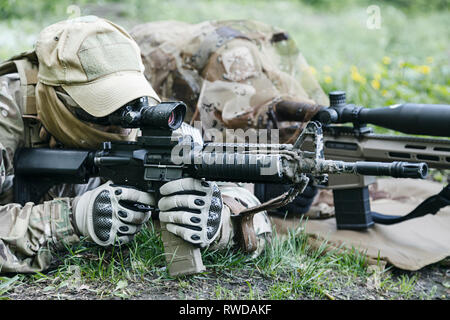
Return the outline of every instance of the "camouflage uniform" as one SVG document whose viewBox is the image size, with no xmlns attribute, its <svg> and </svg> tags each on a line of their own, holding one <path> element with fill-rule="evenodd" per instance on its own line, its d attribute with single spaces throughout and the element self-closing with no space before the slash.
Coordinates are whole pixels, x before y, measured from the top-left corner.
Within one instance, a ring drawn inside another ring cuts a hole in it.
<svg viewBox="0 0 450 320">
<path fill-rule="evenodd" d="M 328 99 L 310 70 L 305 60 L 293 41 L 285 31 L 256 21 L 234 21 L 212 21 L 193 25 L 181 22 L 170 21 L 154 22 L 136 26 L 129 32 L 140 47 L 145 68 L 144 74 L 160 97 L 169 100 L 175 99 L 185 101 L 191 109 L 187 118 L 201 119 L 203 128 L 215 128 L 222 131 L 226 128 L 265 128 L 267 120 L 267 107 L 282 100 L 328 105 Z"/>
<path fill-rule="evenodd" d="M 0 106 L 1 110 L 0 123 L 0 148 L 2 156 L 0 165 L 0 272 L 16 272 L 25 273 L 42 271 L 47 269 L 51 263 L 52 251 L 56 249 L 63 249 L 65 245 L 77 243 L 81 240 L 71 224 L 72 204 L 73 198 L 99 186 L 102 182 L 97 178 L 91 179 L 87 185 L 64 185 L 52 188 L 44 198 L 41 204 L 26 203 L 23 207 L 13 202 L 13 160 L 15 151 L 18 147 L 31 146 L 25 139 L 25 129 L 27 121 L 22 119 L 23 110 L 20 104 L 20 81 L 17 73 L 0 76 Z M 254 216 L 254 225 L 263 227 L 255 230 L 259 244 L 256 251 L 252 253 L 252 257 L 259 255 L 264 248 L 265 236 L 271 233 L 270 223 L 265 213 L 261 213 Z M 221 187 L 221 191 L 224 196 L 240 199 L 249 205 L 255 205 L 259 204 L 255 197 L 247 190 L 226 184 Z M 231 238 L 234 234 L 232 225 L 225 224 L 218 240 L 212 245 L 212 249 L 222 249 L 234 243 Z M 34 141 L 44 147 L 46 142 L 36 137 L 32 137 Z M 267 222 L 258 222 L 262 219 Z"/>
<path fill-rule="evenodd" d="M 0 272 L 34 272 L 46 270 L 51 265 L 51 251 L 80 241 L 79 233 L 72 225 L 72 209 L 74 197 L 81 195 L 87 191 L 98 187 L 101 183 L 100 179 L 91 179 L 87 185 L 64 185 L 52 188 L 40 203 L 27 203 L 23 206 L 13 203 L 13 161 L 16 150 L 21 147 L 52 147 L 60 144 L 49 132 L 59 126 L 47 127 L 48 123 L 44 127 L 43 108 L 47 108 L 47 116 L 57 113 L 50 106 L 50 100 L 41 100 L 51 96 L 41 94 L 55 91 L 54 99 L 59 100 L 58 107 L 64 108 L 71 104 L 59 95 L 59 85 L 50 82 L 47 87 L 52 91 L 39 91 L 39 84 L 43 88 L 42 79 L 37 76 L 38 63 L 35 51 L 17 56 L 0 65 L 0 149 L 1 153 L 0 166 Z M 258 255 L 264 247 L 265 239 L 271 232 L 271 226 L 264 211 L 254 215 L 255 231 L 259 245 L 252 256 Z M 239 199 L 247 205 L 255 205 L 260 202 L 247 190 L 234 187 L 230 188 L 225 185 L 221 187 L 223 195 L 235 202 Z M 222 229 L 218 241 L 211 246 L 214 248 L 222 248 L 233 244 L 233 226 L 228 218 Z M 56 70 L 52 65 L 61 61 L 57 50 L 46 53 L 49 58 L 40 68 L 39 72 L 44 69 L 48 75 L 54 77 Z M 110 41 L 115 40 L 107 37 L 93 38 L 94 44 L 87 49 L 96 50 L 96 41 Z M 57 43 L 61 37 L 50 33 L 49 41 Z M 67 45 L 76 47 L 76 41 L 71 40 Z M 70 143 L 78 142 L 70 137 L 66 137 Z M 97 70 L 93 64 L 89 64 L 90 70 Z M 54 32 L 52 25 L 47 30 Z M 81 94 L 78 99 L 85 98 L 80 90 Z M 93 19 L 86 16 L 86 22 Z M 41 50 L 48 48 L 41 44 Z M 87 143 L 83 137 L 80 143 Z M 153 93 L 144 95 L 153 97 Z M 45 103 L 38 103 L 39 99 Z"/>
<path fill-rule="evenodd" d="M 95 36 L 96 25 L 88 24 L 98 22 L 97 17 L 85 17 L 77 21 L 71 20 L 49 26 L 41 33 L 36 46 L 40 46 L 41 54 L 45 55 L 46 61 L 38 60 L 37 50 L 20 54 L 0 64 L 0 206 L 0 272 L 15 272 L 26 273 L 46 270 L 51 263 L 52 251 L 80 241 L 79 232 L 73 227 L 72 208 L 74 198 L 99 186 L 102 181 L 98 178 L 90 179 L 86 185 L 61 185 L 51 188 L 39 203 L 28 202 L 23 206 L 13 202 L 13 180 L 14 174 L 13 161 L 16 150 L 22 147 L 53 147 L 62 145 L 50 133 L 50 128 L 44 128 L 41 107 L 39 103 L 37 86 L 43 82 L 39 71 L 46 71 L 48 87 L 54 89 L 58 100 L 64 109 L 72 104 L 58 96 L 62 91 L 60 86 L 49 81 L 56 76 L 56 72 L 64 72 L 66 79 L 74 74 L 69 74 L 70 68 L 56 69 L 53 62 L 67 63 L 67 59 L 77 55 L 61 56 L 64 50 L 56 50 L 54 46 L 60 42 L 65 24 L 80 27 L 78 40 L 73 38 L 66 44 L 74 46 L 86 37 L 83 31 L 95 33 L 86 43 L 90 43 L 94 51 L 101 40 L 109 45 L 122 41 L 126 33 L 118 26 L 115 34 L 107 33 L 103 28 L 98 40 Z M 110 45 L 108 52 L 114 52 L 115 56 L 109 57 L 109 62 L 120 56 Z M 109 64 L 99 60 L 100 67 L 106 68 Z M 95 137 L 84 134 L 83 138 L 89 140 Z M 153 97 L 152 88 L 150 94 L 138 94 Z M 109 135 L 96 129 L 95 133 Z M 144 77 L 142 75 L 143 82 L 150 88 Z M 119 98 L 126 98 L 127 94 L 122 94 Z M 106 22 L 98 21 L 104 25 L 111 25 Z M 75 145 L 64 144 L 69 148 Z M 91 71 L 100 70 L 91 67 Z M 57 113 L 53 109 L 49 114 Z M 118 45 L 118 49 L 126 47 Z M 129 42 L 135 43 L 130 37 Z M 137 64 L 138 60 L 130 62 Z M 127 59 L 132 60 L 134 56 Z"/>
<path fill-rule="evenodd" d="M 27 125 L 22 118 L 24 111 L 23 99 L 21 99 L 21 85 L 18 73 L 12 73 L 0 77 L 0 135 L 1 139 L 0 146 L 1 155 L 0 164 L 0 272 L 32 272 L 45 270 L 49 266 L 51 258 L 51 249 L 61 248 L 66 244 L 78 242 L 78 238 L 68 216 L 71 212 L 72 199 L 68 196 L 74 196 L 78 192 L 84 191 L 74 186 L 65 188 L 63 192 L 58 192 L 60 197 L 52 199 L 55 195 L 55 190 L 45 198 L 49 201 L 39 204 L 28 203 L 23 206 L 12 203 L 13 171 L 13 160 L 16 149 L 27 145 L 29 142 L 25 135 Z"/>
<path fill-rule="evenodd" d="M 0 64 L 0 256 L 0 272 L 35 272 L 47 269 L 51 261 L 51 251 L 80 241 L 79 232 L 73 227 L 72 208 L 75 197 L 99 186 L 101 182 L 99 178 L 93 178 L 85 185 L 61 185 L 51 188 L 38 204 L 29 202 L 22 206 L 13 202 L 13 161 L 15 152 L 21 147 L 52 147 L 59 146 L 88 148 L 99 141 L 134 139 L 135 134 L 129 136 L 97 130 L 94 125 L 80 121 L 68 109 L 76 98 L 98 109 L 94 112 L 109 114 L 128 102 L 143 96 L 158 99 L 143 75 L 138 46 L 122 28 L 108 21 L 92 16 L 62 21 L 49 26 L 40 33 L 33 51 L 20 54 Z M 125 91 L 118 95 L 111 95 L 112 82 L 118 84 Z M 58 94 L 66 97 L 70 90 L 71 103 Z M 98 96 L 102 96 L 102 101 L 92 102 Z M 124 82 L 133 88 L 124 89 Z M 124 81 L 125 77 L 136 81 Z M 122 86 L 117 78 L 122 78 Z"/>
</svg>

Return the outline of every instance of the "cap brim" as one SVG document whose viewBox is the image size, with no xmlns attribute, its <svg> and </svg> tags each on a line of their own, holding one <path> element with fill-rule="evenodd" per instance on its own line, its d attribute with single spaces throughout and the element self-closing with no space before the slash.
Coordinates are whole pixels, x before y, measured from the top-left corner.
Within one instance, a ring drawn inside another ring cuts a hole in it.
<svg viewBox="0 0 450 320">
<path fill-rule="evenodd" d="M 87 112 L 96 117 L 103 117 L 113 112 L 129 102 L 136 99 L 144 96 L 148 96 L 160 101 L 160 99 L 142 73 L 133 71 L 128 72 L 118 72 L 101 78 L 92 82 L 80 85 L 61 85 L 64 89 L 72 98 L 77 104 Z"/>
</svg>

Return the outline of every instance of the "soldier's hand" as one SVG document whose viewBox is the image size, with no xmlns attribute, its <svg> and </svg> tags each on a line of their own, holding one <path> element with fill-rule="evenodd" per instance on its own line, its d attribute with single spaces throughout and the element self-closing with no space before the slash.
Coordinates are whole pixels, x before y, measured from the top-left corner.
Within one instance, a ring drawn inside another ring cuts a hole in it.
<svg viewBox="0 0 450 320">
<path fill-rule="evenodd" d="M 131 241 L 137 232 L 139 232 L 143 224 L 148 221 L 151 215 L 150 207 L 155 205 L 155 200 L 153 195 L 148 193 L 139 191 L 133 188 L 122 186 L 117 186 L 110 181 L 74 199 L 73 212 L 76 226 L 80 233 L 99 245 L 104 246 L 118 243 L 123 244 Z"/>
<path fill-rule="evenodd" d="M 168 231 L 178 236 L 191 243 L 204 247 L 213 242 L 219 233 L 222 223 L 222 213 L 223 205 L 221 193 L 216 183 L 190 178 L 184 178 L 166 183 L 159 189 L 162 197 L 157 204 L 160 210 L 159 220 L 167 223 L 166 227 Z"/>
</svg>

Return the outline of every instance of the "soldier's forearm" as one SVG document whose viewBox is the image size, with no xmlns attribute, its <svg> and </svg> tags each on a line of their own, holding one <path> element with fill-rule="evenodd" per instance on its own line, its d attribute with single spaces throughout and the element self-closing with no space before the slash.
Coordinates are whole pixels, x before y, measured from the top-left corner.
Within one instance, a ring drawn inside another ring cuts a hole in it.
<svg viewBox="0 0 450 320">
<path fill-rule="evenodd" d="M 30 202 L 22 206 L 18 204 L 9 204 L 0 207 L 0 272 L 36 272 L 45 270 L 50 266 L 52 254 L 51 251 L 55 248 L 59 249 L 64 247 L 64 244 L 72 244 L 80 241 L 79 237 L 75 232 L 70 220 L 72 201 L 70 198 L 60 198 L 37 205 Z"/>
</svg>

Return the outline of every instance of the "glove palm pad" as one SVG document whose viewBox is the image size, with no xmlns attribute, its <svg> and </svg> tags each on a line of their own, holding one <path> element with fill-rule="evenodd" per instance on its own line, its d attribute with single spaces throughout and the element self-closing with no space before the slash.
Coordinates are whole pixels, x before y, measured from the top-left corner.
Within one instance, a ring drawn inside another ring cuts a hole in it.
<svg viewBox="0 0 450 320">
<path fill-rule="evenodd" d="M 126 243 L 131 241 L 136 233 L 139 232 L 143 224 L 149 220 L 150 216 L 149 207 L 155 205 L 155 201 L 153 195 L 131 188 L 123 186 L 115 186 L 110 181 L 95 189 L 85 193 L 74 201 L 74 214 L 76 226 L 82 235 L 87 236 L 96 243 L 103 246 L 114 244 L 117 239 L 121 243 Z"/>
<path fill-rule="evenodd" d="M 158 203 L 160 211 L 159 220 L 167 223 L 167 230 L 179 236 L 189 242 L 204 248 L 213 242 L 219 233 L 222 222 L 222 214 L 223 204 L 220 190 L 216 183 L 198 180 L 191 178 L 185 178 L 166 183 L 159 189 L 162 197 Z"/>
</svg>

